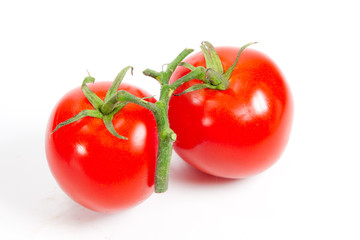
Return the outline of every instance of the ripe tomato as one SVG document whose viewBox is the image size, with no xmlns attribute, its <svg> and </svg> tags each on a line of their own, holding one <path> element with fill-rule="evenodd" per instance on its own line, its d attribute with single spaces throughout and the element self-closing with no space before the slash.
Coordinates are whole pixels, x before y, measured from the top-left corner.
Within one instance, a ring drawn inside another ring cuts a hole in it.
<svg viewBox="0 0 360 240">
<path fill-rule="evenodd" d="M 152 113 L 148 110 L 132 103 L 128 104 L 116 114 L 113 120 L 113 125 L 118 133 L 128 138 L 128 140 L 123 140 L 116 137 L 109 132 L 101 119 L 89 117 L 84 118 L 61 128 L 52 134 L 51 133 L 58 124 L 74 116 L 83 110 L 94 109 L 81 90 L 77 88 L 66 94 L 59 102 L 53 111 L 50 117 L 46 134 L 46 154 L 51 171 L 61 188 L 74 200 L 84 206 L 96 211 L 109 212 L 130 207 L 139 203 L 149 197 L 153 192 L 157 147 L 157 140 L 156 123 Z M 111 86 L 111 82 L 101 82 L 93 84 L 89 84 L 89 88 L 103 100 L 106 92 Z M 119 89 L 123 89 L 139 97 L 149 96 L 145 91 L 122 83 Z M 145 99 L 151 102 L 155 102 L 155 98 Z"/>
<path fill-rule="evenodd" d="M 245 49 L 241 54 L 238 62 L 229 80 L 231 85 L 224 91 L 205 89 L 195 91 L 171 98 L 169 108 L 169 119 L 171 127 L 177 135 L 177 140 L 174 144 L 174 148 L 180 157 L 195 167 L 209 174 L 221 177 L 232 178 L 244 178 L 262 172 L 276 162 L 282 153 L 288 141 L 292 123 L 293 113 L 293 101 L 288 85 L 279 69 L 272 60 L 260 52 L 250 49 Z M 240 48 L 224 47 L 216 48 L 225 72 L 234 63 Z M 192 56 L 185 61 L 195 66 L 207 66 L 203 55 L 201 52 Z M 172 83 L 189 72 L 188 68 L 178 67 L 169 82 Z M 179 93 L 193 85 L 201 82 L 197 80 L 193 80 L 179 87 L 174 93 Z"/>
</svg>

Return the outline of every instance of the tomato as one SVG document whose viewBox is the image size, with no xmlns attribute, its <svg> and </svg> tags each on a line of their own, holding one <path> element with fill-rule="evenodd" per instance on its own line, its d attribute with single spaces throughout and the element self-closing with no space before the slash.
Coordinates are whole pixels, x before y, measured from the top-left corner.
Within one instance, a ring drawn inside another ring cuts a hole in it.
<svg viewBox="0 0 360 240">
<path fill-rule="evenodd" d="M 187 162 L 202 171 L 211 175 L 228 178 L 245 178 L 264 171 L 278 160 L 287 144 L 290 134 L 293 116 L 293 100 L 289 87 L 280 70 L 270 58 L 258 51 L 246 48 L 241 54 L 238 62 L 229 79 L 230 83 L 229 88 L 223 91 L 206 89 L 202 89 L 171 98 L 169 108 L 169 116 L 170 126 L 177 135 L 177 140 L 174 144 L 174 148 L 177 154 Z M 235 62 L 235 60 L 240 48 L 228 47 L 218 47 L 216 49 L 225 71 Z M 202 52 L 189 57 L 186 61 L 196 67 L 200 66 L 207 67 Z M 172 83 L 190 71 L 184 67 L 177 67 L 168 83 Z M 193 85 L 202 83 L 198 80 L 191 80 L 176 90 L 175 94 L 183 91 Z"/>
<path fill-rule="evenodd" d="M 46 154 L 51 171 L 60 186 L 73 200 L 90 209 L 102 212 L 110 212 L 131 207 L 138 204 L 150 196 L 154 190 L 154 179 L 157 149 L 157 140 L 156 123 L 152 113 L 148 110 L 132 103 L 128 104 L 115 115 L 113 122 L 116 131 L 121 135 L 126 136 L 128 140 L 119 139 L 109 132 L 101 119 L 89 117 L 84 118 L 61 128 L 51 133 L 58 124 L 74 116 L 83 110 L 94 109 L 81 90 L 77 88 L 66 94 L 57 104 L 50 117 L 46 134 Z M 93 84 L 89 84 L 89 88 L 103 100 L 112 82 L 100 82 Z M 133 86 L 121 84 L 119 89 L 123 89 L 141 98 L 149 95 L 144 91 Z M 155 102 L 155 98 L 147 98 L 148 102 Z"/>
</svg>

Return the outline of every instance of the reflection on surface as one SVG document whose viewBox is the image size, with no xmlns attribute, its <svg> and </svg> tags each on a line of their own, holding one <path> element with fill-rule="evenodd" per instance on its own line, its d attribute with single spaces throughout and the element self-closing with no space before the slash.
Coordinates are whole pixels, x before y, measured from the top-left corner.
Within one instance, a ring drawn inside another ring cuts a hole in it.
<svg viewBox="0 0 360 240">
<path fill-rule="evenodd" d="M 136 149 L 139 150 L 143 150 L 140 148 L 142 148 L 147 144 L 144 144 L 144 141 L 146 141 L 146 135 L 147 131 L 145 125 L 142 123 L 138 123 L 134 130 L 133 134 L 131 134 L 132 137 L 128 139 L 133 142 L 132 143 L 131 146 Z"/>
<path fill-rule="evenodd" d="M 85 146 L 84 146 L 81 144 L 77 144 L 76 146 L 76 150 L 78 154 L 82 155 L 86 155 L 87 153 Z"/>
<path fill-rule="evenodd" d="M 248 103 L 244 102 L 243 104 L 239 104 L 236 109 L 233 110 L 234 113 L 241 118 L 246 121 L 250 121 L 254 116 L 261 115 L 267 112 L 269 108 L 269 106 L 265 95 L 261 90 L 257 90 L 250 98 L 250 100 Z"/>
<path fill-rule="evenodd" d="M 265 113 L 268 109 L 267 101 L 266 100 L 265 96 L 261 90 L 257 90 L 253 96 L 252 99 L 252 106 L 255 111 L 256 114 L 260 114 Z"/>
</svg>

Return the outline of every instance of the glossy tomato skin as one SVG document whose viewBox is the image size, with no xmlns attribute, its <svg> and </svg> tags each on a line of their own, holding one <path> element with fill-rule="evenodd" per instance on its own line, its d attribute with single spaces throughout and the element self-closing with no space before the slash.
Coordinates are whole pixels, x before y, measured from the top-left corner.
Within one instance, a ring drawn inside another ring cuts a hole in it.
<svg viewBox="0 0 360 240">
<path fill-rule="evenodd" d="M 119 134 L 129 138 L 126 140 L 120 140 L 107 131 L 101 119 L 87 117 L 63 127 L 51 134 L 56 125 L 74 116 L 83 110 L 93 108 L 84 95 L 79 87 L 66 94 L 57 104 L 50 117 L 46 134 L 46 153 L 50 169 L 61 188 L 74 200 L 84 206 L 95 211 L 106 212 L 111 212 L 135 206 L 150 196 L 153 192 L 155 167 L 157 148 L 157 136 L 155 119 L 150 111 L 131 103 L 127 105 L 114 117 L 113 122 L 115 128 Z M 89 84 L 90 89 L 103 99 L 107 90 L 111 87 L 111 82 L 100 82 L 93 84 Z M 123 89 L 139 97 L 150 96 L 146 92 L 130 85 L 122 84 L 119 89 Z M 147 101 L 156 102 L 152 98 Z"/>
<path fill-rule="evenodd" d="M 170 125 L 177 135 L 177 140 L 174 144 L 174 148 L 178 155 L 187 162 L 202 171 L 212 175 L 227 178 L 245 178 L 259 173 L 267 169 L 279 159 L 287 144 L 290 134 L 293 116 L 293 99 L 288 85 L 279 69 L 271 59 L 258 51 L 246 48 L 241 55 L 239 61 L 230 78 L 230 87 L 224 91 L 206 89 L 171 97 L 169 108 L 169 115 Z M 231 66 L 236 58 L 239 48 L 225 47 L 216 48 L 225 70 Z M 206 66 L 202 52 L 189 57 L 186 61 L 196 66 Z M 178 67 L 169 82 L 173 82 L 190 71 L 185 67 Z M 193 80 L 178 89 L 175 93 L 179 93 L 190 86 L 201 81 Z"/>
</svg>

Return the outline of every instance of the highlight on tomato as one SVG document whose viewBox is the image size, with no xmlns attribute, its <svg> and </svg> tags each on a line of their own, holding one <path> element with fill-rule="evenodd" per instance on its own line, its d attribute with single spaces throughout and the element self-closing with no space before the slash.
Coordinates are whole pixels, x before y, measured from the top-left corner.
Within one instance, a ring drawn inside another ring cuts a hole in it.
<svg viewBox="0 0 360 240">
<path fill-rule="evenodd" d="M 177 139 L 174 145 L 174 149 L 181 158 L 196 168 L 204 172 L 215 176 L 227 178 L 245 178 L 262 172 L 270 167 L 279 159 L 287 144 L 290 134 L 293 116 L 293 100 L 288 83 L 278 66 L 266 55 L 253 49 L 232 47 L 220 47 L 214 48 L 209 42 L 203 42 L 202 51 L 185 59 L 185 63 L 177 68 L 171 78 L 169 84 L 173 83 L 195 69 L 201 67 L 214 69 L 217 75 L 222 76 L 224 81 L 228 80 L 228 84 L 222 92 L 204 87 L 202 80 L 194 79 L 183 84 L 175 91 L 175 95 L 171 98 L 169 106 L 169 119 L 171 127 L 177 135 Z"/>
</svg>

